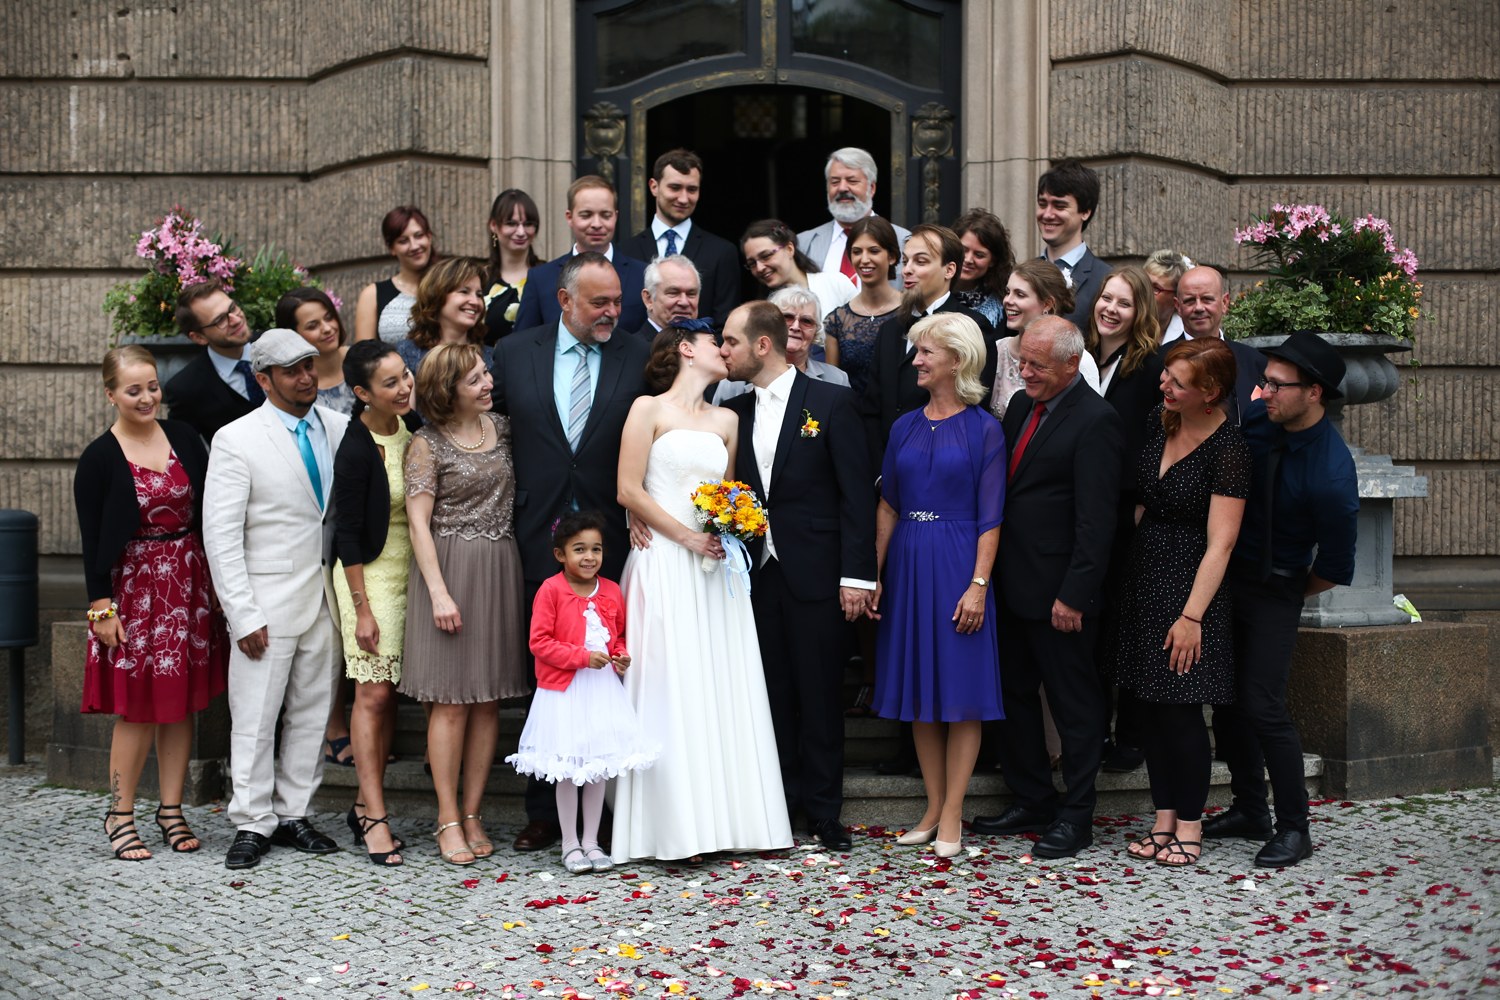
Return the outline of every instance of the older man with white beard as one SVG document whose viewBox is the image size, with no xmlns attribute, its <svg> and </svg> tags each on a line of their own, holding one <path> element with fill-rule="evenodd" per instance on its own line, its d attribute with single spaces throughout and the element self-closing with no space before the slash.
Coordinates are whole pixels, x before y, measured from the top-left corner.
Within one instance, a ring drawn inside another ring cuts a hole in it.
<svg viewBox="0 0 1500 1000">
<path fill-rule="evenodd" d="M 825 165 L 830 221 L 815 228 L 800 232 L 797 239 L 798 248 L 828 273 L 841 272 L 857 285 L 857 278 L 849 258 L 847 232 L 854 223 L 872 214 L 878 169 L 870 153 L 858 147 L 844 147 L 833 152 Z M 893 222 L 900 246 L 904 246 L 911 233 Z M 893 279 L 891 284 L 900 289 L 899 279 Z M 896 274 L 900 274 L 900 262 L 897 260 Z"/>
</svg>

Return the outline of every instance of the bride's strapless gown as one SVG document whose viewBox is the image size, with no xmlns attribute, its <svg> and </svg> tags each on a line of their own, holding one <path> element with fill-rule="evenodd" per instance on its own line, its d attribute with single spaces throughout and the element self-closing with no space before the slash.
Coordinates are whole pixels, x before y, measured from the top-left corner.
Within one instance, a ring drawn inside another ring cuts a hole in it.
<svg viewBox="0 0 1500 1000">
<path fill-rule="evenodd" d="M 712 852 L 786 848 L 793 844 L 749 594 L 737 578 L 733 597 L 726 587 L 726 568 L 704 573 L 699 555 L 657 534 L 647 549 L 630 552 L 621 584 L 627 607 L 627 645 L 633 659 L 625 682 L 643 730 L 662 743 L 655 767 L 626 774 L 615 780 L 613 856 L 618 863 L 633 858 L 679 859 Z M 653 498 L 682 523 L 696 527 L 689 495 L 702 482 L 722 477 L 729 457 L 721 439 L 713 432 L 681 429 L 666 432 L 651 445 L 644 485 Z"/>
</svg>

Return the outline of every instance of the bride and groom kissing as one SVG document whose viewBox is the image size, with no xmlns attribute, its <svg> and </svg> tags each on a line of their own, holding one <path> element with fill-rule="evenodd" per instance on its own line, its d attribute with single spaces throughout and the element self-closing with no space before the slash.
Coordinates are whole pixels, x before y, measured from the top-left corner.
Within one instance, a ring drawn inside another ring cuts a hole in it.
<svg viewBox="0 0 1500 1000">
<path fill-rule="evenodd" d="M 626 637 L 634 663 L 625 680 L 642 727 L 662 744 L 655 767 L 622 775 L 615 784 L 612 855 L 621 862 L 634 858 L 681 859 L 717 852 L 791 847 L 791 815 L 800 810 L 811 833 L 834 851 L 850 846 L 842 821 L 844 623 L 870 611 L 875 593 L 874 488 L 861 422 L 851 390 L 810 379 L 786 364 L 786 324 L 777 307 L 758 301 L 737 308 L 725 323 L 722 348 L 709 331 L 663 330 L 649 349 L 637 338 L 612 336 L 619 300 L 618 281 L 606 260 L 581 253 L 564 268 L 561 325 L 520 332 L 500 342 L 495 361 L 495 407 L 534 431 L 516 436 L 517 532 L 530 588 L 555 570 L 546 527 L 557 510 L 572 506 L 606 512 L 605 574 L 620 580 L 626 603 Z M 690 494 L 703 481 L 735 477 L 750 484 L 769 510 L 770 531 L 750 546 L 752 594 L 728 584 L 725 572 L 704 573 L 701 557 L 723 553 L 717 537 L 701 531 L 693 515 Z M 591 408 L 576 444 L 564 435 L 553 375 L 574 370 L 565 354 L 574 339 L 590 352 Z M 527 792 L 528 823 L 516 848 L 545 848 L 556 831 L 550 787 Z M 728 376 L 751 382 L 755 388 L 718 408 L 705 402 L 707 389 Z M 624 509 L 646 545 L 630 550 Z"/>
</svg>

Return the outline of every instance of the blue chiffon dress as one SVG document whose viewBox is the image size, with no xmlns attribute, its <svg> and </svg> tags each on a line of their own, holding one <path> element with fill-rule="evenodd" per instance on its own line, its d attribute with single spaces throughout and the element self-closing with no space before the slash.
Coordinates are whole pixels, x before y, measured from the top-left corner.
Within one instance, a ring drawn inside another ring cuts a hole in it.
<svg viewBox="0 0 1500 1000">
<path fill-rule="evenodd" d="M 876 684 L 872 707 L 878 716 L 902 721 L 945 722 L 996 720 L 1004 718 L 998 653 L 996 613 L 992 586 L 986 590 L 983 627 L 971 634 L 958 633 L 951 616 L 973 577 L 979 535 L 1001 524 L 1005 490 L 1005 446 L 1002 426 L 984 409 L 972 406 L 936 423 L 918 409 L 904 415 L 893 425 L 882 468 L 881 496 L 899 514 L 885 558 L 877 651 Z"/>
</svg>

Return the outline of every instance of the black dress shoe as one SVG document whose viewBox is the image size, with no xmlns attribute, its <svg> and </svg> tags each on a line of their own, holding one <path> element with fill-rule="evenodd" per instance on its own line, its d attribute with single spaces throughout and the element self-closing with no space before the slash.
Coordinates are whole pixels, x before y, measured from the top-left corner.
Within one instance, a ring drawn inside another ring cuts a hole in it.
<svg viewBox="0 0 1500 1000">
<path fill-rule="evenodd" d="M 1116 744 L 1106 746 L 1102 762 L 1102 770 L 1109 773 L 1129 773 L 1138 769 L 1144 764 L 1145 760 L 1143 752 L 1137 748 Z"/>
<path fill-rule="evenodd" d="M 527 824 L 516 837 L 512 846 L 516 852 L 530 852 L 544 850 L 560 839 L 561 833 L 559 824 L 540 821 L 532 821 Z"/>
<path fill-rule="evenodd" d="M 269 850 L 271 845 L 267 837 L 248 830 L 239 830 L 225 857 L 225 866 L 230 869 L 246 869 L 254 867 Z"/>
<path fill-rule="evenodd" d="M 1232 806 L 1218 815 L 1203 820 L 1202 834 L 1205 839 L 1243 838 L 1264 841 L 1269 840 L 1274 833 L 1269 816 L 1255 817 L 1236 806 Z"/>
<path fill-rule="evenodd" d="M 317 831 L 305 817 L 281 821 L 270 837 L 270 843 L 277 846 L 292 847 L 301 852 L 316 854 L 327 854 L 336 853 L 339 849 L 335 841 L 330 837 Z"/>
<path fill-rule="evenodd" d="M 1277 869 L 1290 867 L 1310 857 L 1314 853 L 1309 832 L 1296 830 L 1285 830 L 1277 833 L 1256 855 L 1255 862 L 1256 867 Z"/>
<path fill-rule="evenodd" d="M 1074 856 L 1093 844 L 1091 826 L 1061 819 L 1049 827 L 1043 837 L 1032 847 L 1032 854 L 1041 857 L 1054 859 Z"/>
<path fill-rule="evenodd" d="M 837 819 L 812 820 L 809 824 L 809 832 L 830 851 L 841 852 L 846 852 L 852 849 L 852 841 L 843 824 Z"/>
<path fill-rule="evenodd" d="M 1012 835 L 1026 833 L 1042 833 L 1053 823 L 1053 816 L 1019 805 L 1013 805 L 997 816 L 976 816 L 971 823 L 972 832 L 983 835 Z"/>
</svg>

